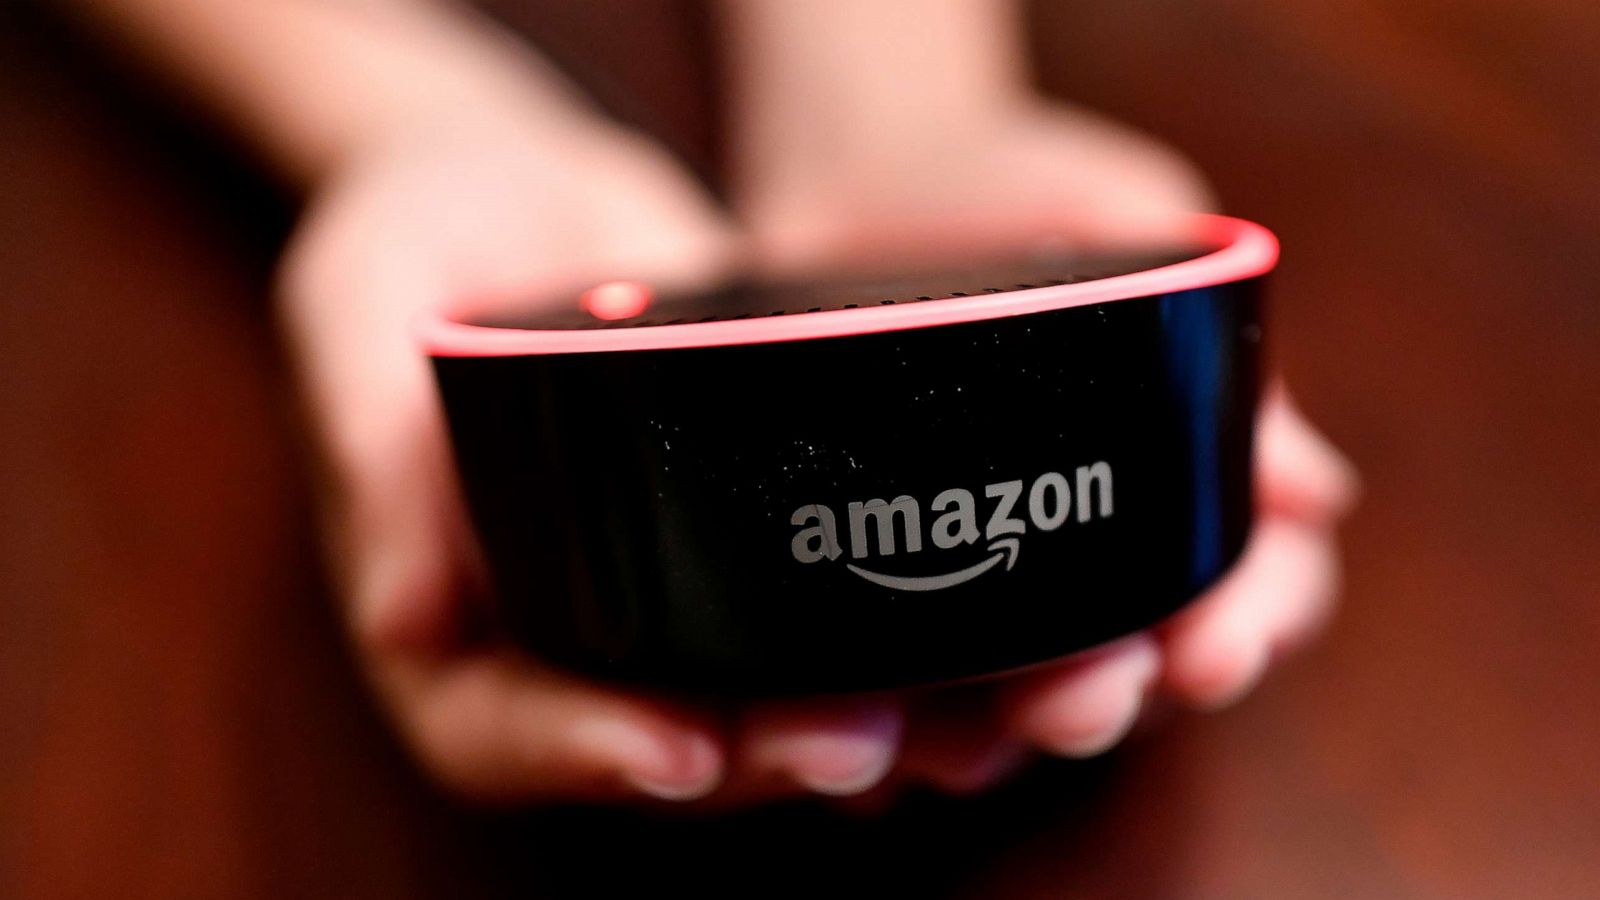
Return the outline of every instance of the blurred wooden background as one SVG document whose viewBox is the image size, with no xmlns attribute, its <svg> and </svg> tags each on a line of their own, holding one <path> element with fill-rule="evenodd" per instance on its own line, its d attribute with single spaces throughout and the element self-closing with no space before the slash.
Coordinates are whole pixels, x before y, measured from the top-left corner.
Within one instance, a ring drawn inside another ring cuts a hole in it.
<svg viewBox="0 0 1600 900">
<path fill-rule="evenodd" d="M 688 823 L 613 812 L 482 813 L 455 808 L 418 782 L 370 709 L 344 655 L 309 548 L 306 488 L 271 330 L 265 283 L 289 213 L 247 170 L 39 13 L 13 3 L 0 10 L 0 777 L 0 897 L 575 896 L 689 887 L 697 893 L 997 897 L 1593 897 L 1600 893 L 1600 109 L 1600 7 L 1571 0 L 1072 0 L 1035 9 L 1040 77 L 1048 89 L 1150 128 L 1188 150 L 1213 176 L 1230 209 L 1274 225 L 1286 244 L 1274 311 L 1276 352 L 1307 407 L 1364 468 L 1369 494 L 1348 533 L 1348 602 L 1328 642 L 1283 670 L 1242 707 L 1216 717 L 1181 717 L 1100 762 L 1051 765 L 980 801 L 916 797 L 884 819 L 849 819 L 805 807 Z M 545 3 L 530 11 L 503 0 L 494 9 L 582 68 L 616 111 L 658 129 L 703 171 L 716 166 L 706 22 L 665 0 Z"/>
</svg>

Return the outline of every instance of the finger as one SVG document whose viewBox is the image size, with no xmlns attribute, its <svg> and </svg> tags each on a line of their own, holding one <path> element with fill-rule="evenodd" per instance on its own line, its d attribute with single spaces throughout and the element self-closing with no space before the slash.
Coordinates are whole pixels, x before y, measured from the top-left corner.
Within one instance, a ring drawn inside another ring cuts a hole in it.
<svg viewBox="0 0 1600 900">
<path fill-rule="evenodd" d="M 474 647 L 470 634 L 474 571 L 462 571 L 473 557 L 461 517 L 414 515 L 414 507 L 430 494 L 417 480 L 418 493 L 366 544 L 350 606 L 359 647 L 387 704 L 422 762 L 441 782 L 466 794 L 486 799 L 609 799 L 641 793 L 661 800 L 686 801 L 706 796 L 721 783 L 726 766 L 717 728 L 700 712 L 651 698 L 626 693 L 542 667 L 509 649 Z M 455 548 L 445 531 L 452 521 L 460 527 Z"/>
<path fill-rule="evenodd" d="M 1317 523 L 1332 523 L 1349 512 L 1359 495 L 1360 479 L 1353 465 L 1303 417 L 1285 390 L 1278 388 L 1269 393 L 1259 415 L 1257 445 L 1257 479 L 1260 506 L 1266 511 Z"/>
<path fill-rule="evenodd" d="M 933 690 L 911 709 L 896 779 L 925 783 L 950 794 L 970 794 L 983 790 L 1019 771 L 1033 755 L 1027 743 L 1008 733 L 995 708 L 995 686 L 987 684 Z"/>
<path fill-rule="evenodd" d="M 309 423 L 319 444 L 323 482 L 319 504 L 333 569 L 357 636 L 393 645 L 426 643 L 450 630 L 453 602 L 461 596 L 452 580 L 475 565 L 454 480 L 443 423 L 426 361 L 414 348 L 407 330 L 411 314 L 443 292 L 442 277 L 421 253 L 393 251 L 410 244 L 385 221 L 376 235 L 346 207 L 336 204 L 315 214 L 299 233 L 281 273 L 285 331 L 296 347 L 297 373 L 307 393 Z"/>
<path fill-rule="evenodd" d="M 1152 246 L 1162 242 L 1192 239 L 1193 213 L 1216 208 L 1216 197 L 1196 164 L 1170 147 L 1109 118 L 1078 107 L 1059 105 L 1047 116 L 1035 119 L 1021 144 L 1024 171 L 1057 173 L 1060 177 L 1049 179 L 1046 194 L 1022 184 L 1014 205 L 1024 209 L 1031 201 L 1038 209 L 1055 211 L 1058 232 L 1087 247 Z"/>
<path fill-rule="evenodd" d="M 508 651 L 452 661 L 430 668 L 405 663 L 389 666 L 380 679 L 390 706 L 424 766 L 443 783 L 471 796 L 494 800 L 533 798 L 600 799 L 624 797 L 635 792 L 664 800 L 683 801 L 706 796 L 723 777 L 725 755 L 713 725 L 694 712 L 658 700 L 617 691 L 545 669 Z"/>
<path fill-rule="evenodd" d="M 1009 690 L 1005 702 L 1007 722 L 1012 732 L 1051 754 L 1076 758 L 1097 755 L 1115 745 L 1135 724 L 1146 693 L 1161 670 L 1157 644 L 1150 635 L 1140 633 L 1053 668 L 1021 677 Z"/>
<path fill-rule="evenodd" d="M 449 472 L 448 450 L 437 431 L 418 427 L 414 441 L 385 460 L 381 473 L 369 472 L 347 481 L 345 502 L 324 512 L 343 574 L 348 619 L 361 647 L 376 654 L 435 653 L 459 647 L 475 628 L 472 613 L 485 593 L 482 561 L 468 525 L 462 499 Z M 408 485 L 407 492 L 383 488 L 392 484 Z"/>
<path fill-rule="evenodd" d="M 1229 705 L 1249 691 L 1265 671 L 1275 652 L 1307 638 L 1329 615 L 1339 585 L 1336 549 L 1330 534 L 1320 528 L 1280 517 L 1269 517 L 1259 521 L 1239 563 L 1208 593 L 1162 629 L 1165 661 L 1164 686 L 1178 698 L 1194 706 L 1213 709 Z"/>
<path fill-rule="evenodd" d="M 781 780 L 827 796 L 848 796 L 863 793 L 879 783 L 895 764 L 905 721 L 899 699 L 877 695 L 868 697 L 835 698 L 775 703 L 753 708 L 745 713 L 738 745 L 741 765 L 752 781 Z"/>
</svg>

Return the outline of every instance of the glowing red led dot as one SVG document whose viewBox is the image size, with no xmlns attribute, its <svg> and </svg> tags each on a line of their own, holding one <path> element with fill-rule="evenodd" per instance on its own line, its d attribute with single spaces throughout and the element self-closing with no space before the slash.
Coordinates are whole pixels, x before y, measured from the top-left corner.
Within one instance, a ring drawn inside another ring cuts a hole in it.
<svg viewBox="0 0 1600 900">
<path fill-rule="evenodd" d="M 604 320 L 616 320 L 637 316 L 645 310 L 652 298 L 649 287 L 637 281 L 611 281 L 594 286 L 581 294 L 580 303 L 589 314 Z"/>
</svg>

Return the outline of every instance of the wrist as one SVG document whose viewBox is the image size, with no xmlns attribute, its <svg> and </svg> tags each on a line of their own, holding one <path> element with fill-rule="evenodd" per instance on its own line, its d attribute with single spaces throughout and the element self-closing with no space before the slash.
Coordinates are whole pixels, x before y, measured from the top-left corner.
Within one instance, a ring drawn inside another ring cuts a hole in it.
<svg viewBox="0 0 1600 900">
<path fill-rule="evenodd" d="M 1034 103 L 1015 4 L 1009 0 L 860 0 L 826 7 L 787 0 L 727 0 L 719 6 L 730 32 L 734 174 L 736 184 L 763 192 L 778 179 L 827 184 L 850 181 L 851 174 L 914 164 L 931 153 L 945 153 L 952 144 L 981 142 L 988 131 Z"/>
<path fill-rule="evenodd" d="M 603 131 L 609 123 L 565 77 L 520 41 L 484 19 L 430 9 L 396 22 L 370 41 L 354 83 L 337 89 L 346 101 L 327 110 L 325 140 L 312 145 L 302 170 L 312 189 L 375 156 L 386 155 L 398 147 L 485 140 L 513 129 L 535 134 L 554 147 L 570 143 L 573 137 Z"/>
<path fill-rule="evenodd" d="M 780 126 L 770 128 L 750 127 L 736 142 L 733 153 L 733 200 L 747 214 L 776 206 L 781 214 L 792 212 L 794 206 L 867 203 L 877 193 L 920 178 L 921 174 L 948 169 L 951 159 L 975 159 L 1040 114 L 1047 101 L 1023 83 L 920 108 L 900 108 L 875 116 L 864 110 L 834 110 L 811 133 L 789 133 Z"/>
</svg>

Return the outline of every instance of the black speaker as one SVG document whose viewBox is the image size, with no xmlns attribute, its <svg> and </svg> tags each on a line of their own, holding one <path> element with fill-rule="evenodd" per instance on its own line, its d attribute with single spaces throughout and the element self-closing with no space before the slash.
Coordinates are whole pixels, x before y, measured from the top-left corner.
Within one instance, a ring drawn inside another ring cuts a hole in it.
<svg viewBox="0 0 1600 900">
<path fill-rule="evenodd" d="M 435 368 L 472 517 L 492 572 L 501 621 L 513 639 L 550 662 L 597 677 L 692 692 L 752 695 L 867 690 L 978 677 L 1055 659 L 1155 624 L 1211 585 L 1237 558 L 1250 529 L 1252 436 L 1259 381 L 1260 281 L 1277 261 L 1277 242 L 1265 228 L 1232 218 L 1200 217 L 1191 243 L 1135 253 L 1035 254 L 921 273 L 861 273 L 806 282 L 730 282 L 699 293 L 653 292 L 649 285 L 621 280 L 542 299 L 522 315 L 451 309 L 427 317 L 419 330 Z"/>
</svg>

